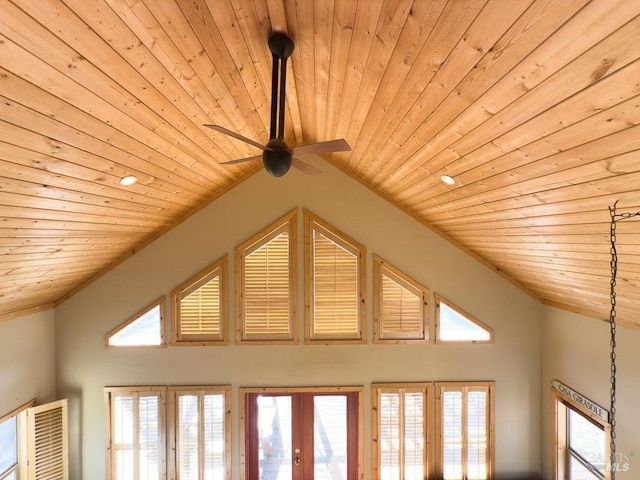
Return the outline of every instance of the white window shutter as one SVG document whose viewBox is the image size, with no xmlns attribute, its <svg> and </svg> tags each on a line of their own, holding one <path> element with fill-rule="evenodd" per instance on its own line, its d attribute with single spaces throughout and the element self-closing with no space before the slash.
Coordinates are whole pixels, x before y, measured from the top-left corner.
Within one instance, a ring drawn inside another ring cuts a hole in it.
<svg viewBox="0 0 640 480">
<path fill-rule="evenodd" d="M 57 401 L 27 409 L 27 426 L 28 438 L 27 442 L 28 474 L 28 480 L 68 480 L 68 442 L 67 419 L 67 399 Z"/>
</svg>

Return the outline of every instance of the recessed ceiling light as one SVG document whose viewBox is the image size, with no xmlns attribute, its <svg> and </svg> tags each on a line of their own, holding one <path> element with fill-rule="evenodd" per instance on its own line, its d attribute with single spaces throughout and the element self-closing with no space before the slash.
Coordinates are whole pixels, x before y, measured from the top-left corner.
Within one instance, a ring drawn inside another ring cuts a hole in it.
<svg viewBox="0 0 640 480">
<path fill-rule="evenodd" d="M 119 183 L 124 186 L 128 186 L 132 185 L 138 181 L 137 177 L 133 175 L 129 175 L 122 178 L 121 178 Z"/>
<path fill-rule="evenodd" d="M 441 175 L 440 178 L 440 180 L 444 183 L 448 185 L 452 185 L 455 184 L 455 179 L 452 177 L 448 175 Z"/>
</svg>

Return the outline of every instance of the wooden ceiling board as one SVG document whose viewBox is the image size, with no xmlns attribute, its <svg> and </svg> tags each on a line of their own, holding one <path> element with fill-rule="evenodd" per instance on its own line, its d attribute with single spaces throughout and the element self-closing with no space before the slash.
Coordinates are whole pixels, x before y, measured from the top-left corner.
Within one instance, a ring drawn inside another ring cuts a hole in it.
<svg viewBox="0 0 640 480">
<path fill-rule="evenodd" d="M 55 306 L 262 167 L 259 161 L 226 166 L 219 163 L 260 154 L 254 147 L 202 126 L 215 123 L 264 144 L 269 139 L 272 57 L 266 41 L 273 31 L 285 32 L 295 40 L 295 49 L 287 64 L 286 139 L 292 146 L 344 137 L 353 150 L 326 156 L 327 160 L 544 303 L 605 320 L 609 313 L 610 207 L 618 200 L 618 212 L 640 211 L 640 49 L 640 3 L 623 0 L 362 0 L 345 1 L 249 0 L 40 0 L 10 0 L 0 3 L 0 212 L 0 320 Z M 640 219 L 617 223 L 620 260 L 618 318 L 622 325 L 640 329 Z M 135 175 L 139 182 L 125 189 L 119 182 L 125 175 Z M 441 183 L 442 173 L 456 178 L 455 186 Z"/>
</svg>

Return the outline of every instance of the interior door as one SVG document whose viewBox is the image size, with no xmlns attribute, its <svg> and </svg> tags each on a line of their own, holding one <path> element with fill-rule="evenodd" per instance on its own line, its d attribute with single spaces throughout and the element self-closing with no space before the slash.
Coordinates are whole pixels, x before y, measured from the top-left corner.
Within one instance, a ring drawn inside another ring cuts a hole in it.
<svg viewBox="0 0 640 480">
<path fill-rule="evenodd" d="M 247 393 L 245 397 L 245 412 L 246 480 L 356 480 L 358 468 L 358 405 L 357 392 L 292 392 Z"/>
</svg>

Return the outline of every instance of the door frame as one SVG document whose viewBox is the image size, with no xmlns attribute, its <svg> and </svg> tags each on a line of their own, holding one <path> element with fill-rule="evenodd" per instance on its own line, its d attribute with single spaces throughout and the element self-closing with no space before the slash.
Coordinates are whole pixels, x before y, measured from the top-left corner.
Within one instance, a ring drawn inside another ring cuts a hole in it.
<svg viewBox="0 0 640 480">
<path fill-rule="evenodd" d="M 240 467 L 242 480 L 250 480 L 246 478 L 248 456 L 247 421 L 247 400 L 248 394 L 263 394 L 270 395 L 280 394 L 282 395 L 300 393 L 325 394 L 356 393 L 357 401 L 357 412 L 356 412 L 358 428 L 357 429 L 357 479 L 363 478 L 363 445 L 364 437 L 363 433 L 364 425 L 364 387 L 360 386 L 337 386 L 335 387 L 243 387 L 239 388 L 240 398 Z"/>
</svg>

